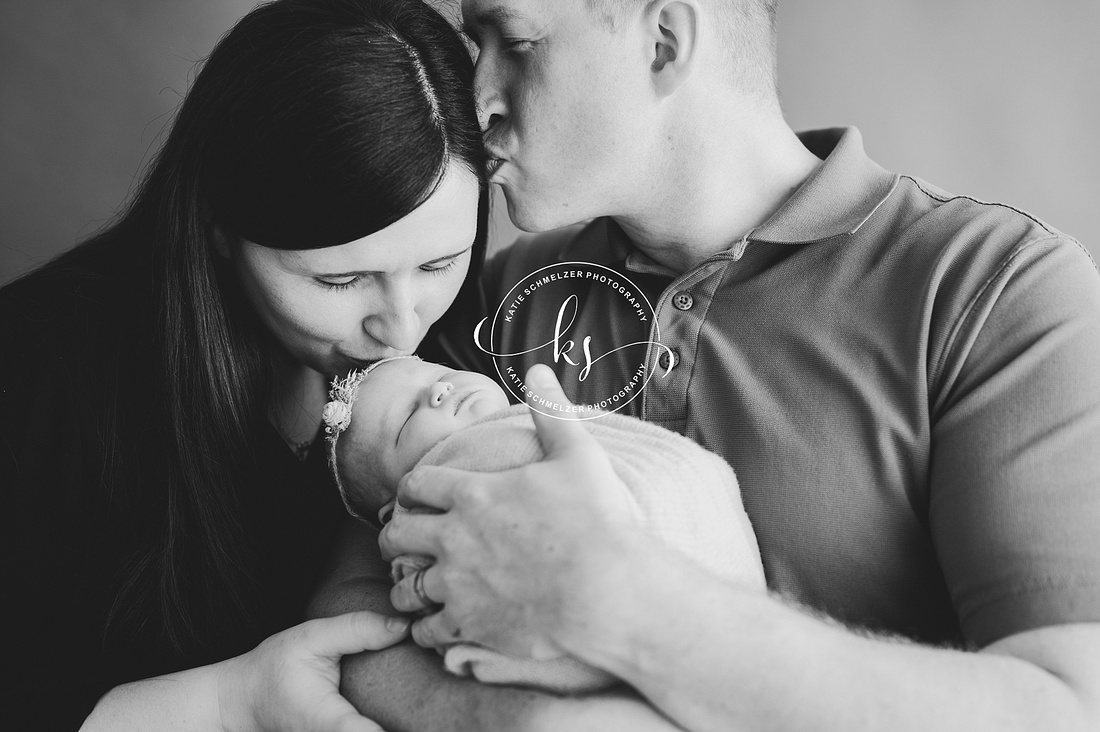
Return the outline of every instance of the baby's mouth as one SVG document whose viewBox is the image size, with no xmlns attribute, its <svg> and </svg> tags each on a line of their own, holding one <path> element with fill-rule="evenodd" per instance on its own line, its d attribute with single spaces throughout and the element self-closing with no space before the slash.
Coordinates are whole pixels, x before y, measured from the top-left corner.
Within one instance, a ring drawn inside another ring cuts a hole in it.
<svg viewBox="0 0 1100 732">
<path fill-rule="evenodd" d="M 456 417 L 461 407 L 475 392 L 472 390 L 466 392 L 454 399 L 454 405 L 453 412 Z"/>
</svg>

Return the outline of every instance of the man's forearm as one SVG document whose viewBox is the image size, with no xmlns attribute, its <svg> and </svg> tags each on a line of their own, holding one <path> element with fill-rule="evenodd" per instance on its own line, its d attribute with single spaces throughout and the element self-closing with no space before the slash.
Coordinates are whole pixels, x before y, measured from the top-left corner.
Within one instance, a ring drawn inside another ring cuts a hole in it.
<svg viewBox="0 0 1100 732">
<path fill-rule="evenodd" d="M 883 730 L 1097 730 L 1100 693 L 1100 630 L 1085 625 L 1054 627 L 1013 636 L 979 653 L 925 647 L 902 641 L 862 635 L 783 603 L 774 597 L 722 585 L 645 540 L 623 549 L 634 571 L 606 578 L 608 583 L 628 590 L 619 594 L 617 604 L 647 608 L 617 624 L 622 633 L 580 640 L 572 651 L 626 680 L 679 724 L 690 730 Z M 611 603 L 602 612 L 615 612 Z"/>
</svg>

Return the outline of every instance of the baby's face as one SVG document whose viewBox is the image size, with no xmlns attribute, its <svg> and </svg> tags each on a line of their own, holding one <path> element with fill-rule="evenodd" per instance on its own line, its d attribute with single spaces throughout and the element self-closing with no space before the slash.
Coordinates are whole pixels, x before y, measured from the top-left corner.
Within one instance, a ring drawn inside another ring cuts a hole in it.
<svg viewBox="0 0 1100 732">
<path fill-rule="evenodd" d="M 380 364 L 361 382 L 352 415 L 356 443 L 353 449 L 369 450 L 377 466 L 376 471 L 394 486 L 435 444 L 456 431 L 491 413 L 509 407 L 509 402 L 503 390 L 490 378 L 474 372 L 456 371 L 443 366 L 413 359 L 402 359 Z"/>
</svg>

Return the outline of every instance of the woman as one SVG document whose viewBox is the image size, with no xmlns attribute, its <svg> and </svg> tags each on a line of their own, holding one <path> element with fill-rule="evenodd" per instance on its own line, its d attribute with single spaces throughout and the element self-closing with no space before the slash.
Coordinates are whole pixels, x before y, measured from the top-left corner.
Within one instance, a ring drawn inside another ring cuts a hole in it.
<svg viewBox="0 0 1100 732">
<path fill-rule="evenodd" d="M 463 45 L 444 20 L 417 0 L 279 0 L 253 10 L 222 39 L 198 75 L 157 158 L 118 223 L 90 241 L 0 291 L 0 482 L 3 492 L 3 574 L 15 614 L 5 665 L 17 674 L 5 684 L 7 716 L 41 729 L 176 729 L 374 729 L 336 694 L 340 655 L 393 644 L 405 636 L 405 623 L 363 612 L 293 627 L 300 620 L 343 509 L 325 470 L 323 450 L 314 448 L 328 377 L 377 359 L 411 351 L 476 273 L 484 253 L 484 158 L 472 95 L 472 66 Z"/>
</svg>

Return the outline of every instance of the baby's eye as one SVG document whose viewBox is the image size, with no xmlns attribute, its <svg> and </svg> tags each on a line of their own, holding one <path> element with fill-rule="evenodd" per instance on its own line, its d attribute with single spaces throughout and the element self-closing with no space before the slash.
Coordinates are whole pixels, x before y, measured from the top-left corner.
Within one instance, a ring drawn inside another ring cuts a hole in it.
<svg viewBox="0 0 1100 732">
<path fill-rule="evenodd" d="M 395 436 L 394 443 L 396 446 L 400 442 L 403 432 L 409 421 L 419 406 L 419 402 L 414 402 L 409 411 L 406 420 L 402 423 Z"/>
</svg>

